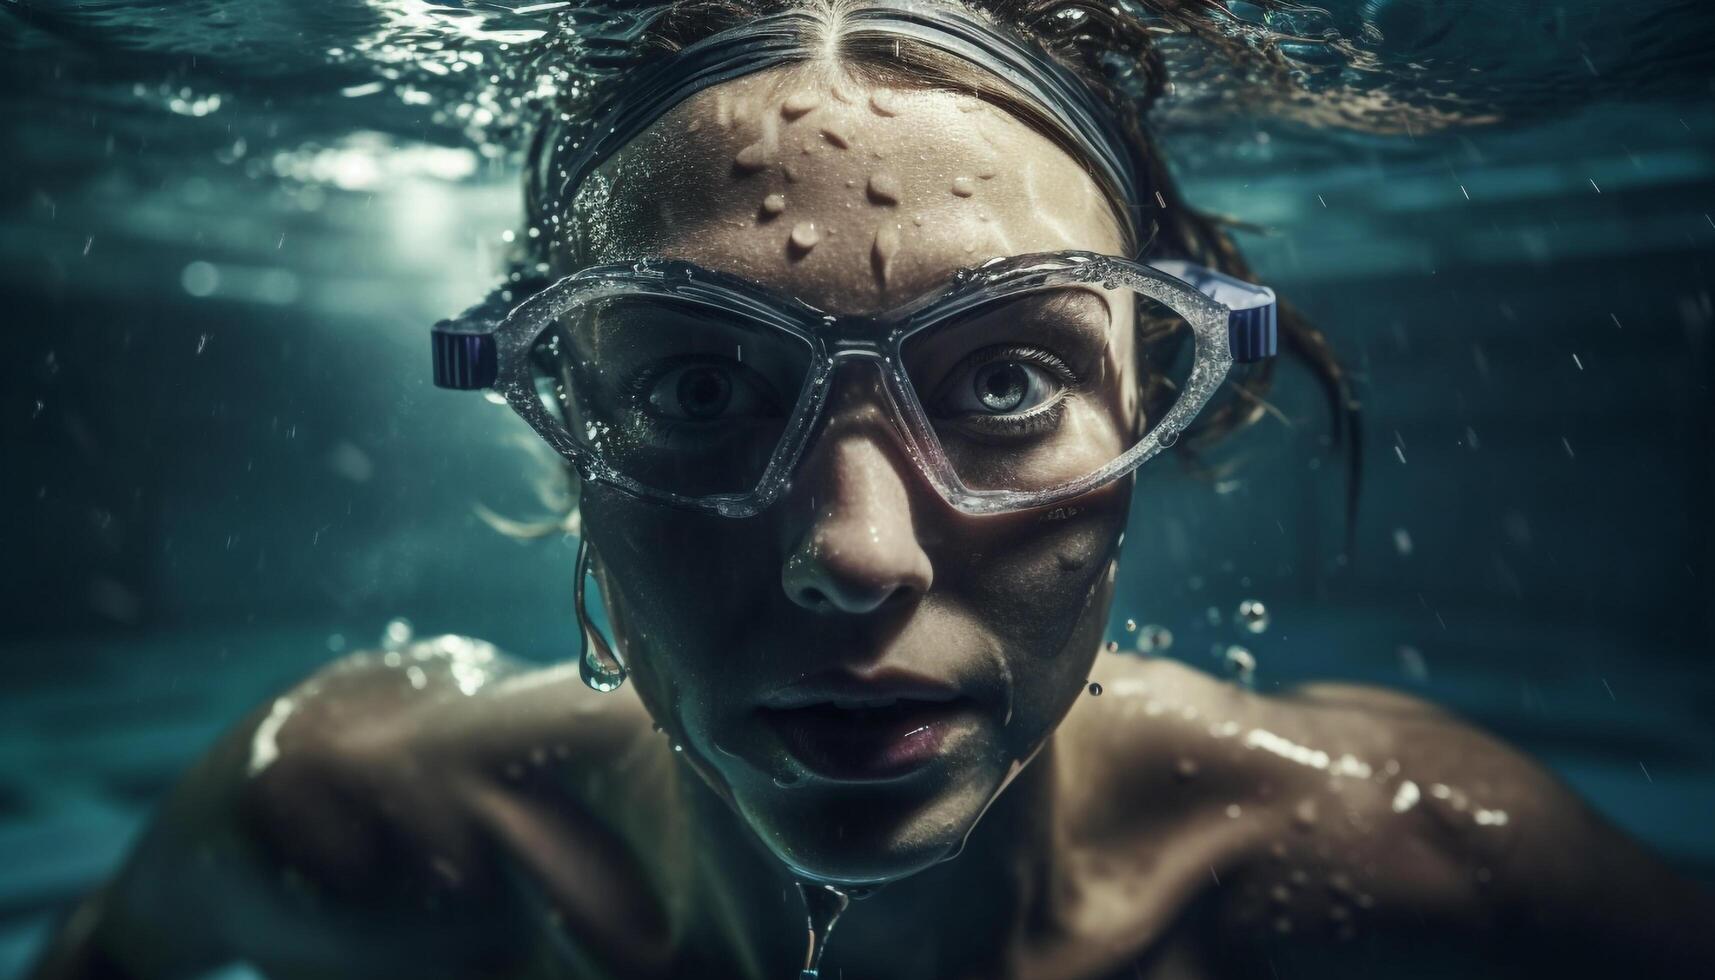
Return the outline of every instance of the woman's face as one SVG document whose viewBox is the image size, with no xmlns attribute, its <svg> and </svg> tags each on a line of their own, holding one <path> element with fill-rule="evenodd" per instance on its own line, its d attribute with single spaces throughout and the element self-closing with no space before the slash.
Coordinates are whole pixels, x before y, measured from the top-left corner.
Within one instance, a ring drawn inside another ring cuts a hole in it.
<svg viewBox="0 0 1715 980">
<path fill-rule="evenodd" d="M 994 795 L 1047 736 L 1082 690 L 1105 628 L 1115 552 L 1128 504 L 1129 479 L 1051 511 L 971 518 L 950 508 L 917 471 L 888 418 L 873 367 L 836 372 L 827 410 L 781 500 L 758 518 L 732 519 L 667 509 L 600 486 L 586 488 L 581 507 L 608 609 L 633 682 L 665 729 L 777 856 L 802 875 L 845 884 L 881 881 L 918 871 L 953 852 Z M 869 312 L 894 306 L 991 257 L 1067 248 L 1117 254 L 1123 243 L 1113 212 L 1083 166 L 1027 125 L 969 96 L 945 91 L 887 90 L 797 67 L 739 79 L 704 91 L 670 113 L 605 164 L 575 207 L 591 262 L 662 256 L 736 273 L 835 312 Z M 1000 316 L 978 326 L 1014 347 L 1052 346 L 1029 331 L 1033 316 Z M 1055 297 L 1056 316 L 1095 318 L 1105 330 L 1113 311 L 1092 292 Z M 1101 367 L 1129 381 L 1130 327 L 1112 332 Z M 941 373 L 956 372 L 966 359 L 943 354 Z"/>
</svg>

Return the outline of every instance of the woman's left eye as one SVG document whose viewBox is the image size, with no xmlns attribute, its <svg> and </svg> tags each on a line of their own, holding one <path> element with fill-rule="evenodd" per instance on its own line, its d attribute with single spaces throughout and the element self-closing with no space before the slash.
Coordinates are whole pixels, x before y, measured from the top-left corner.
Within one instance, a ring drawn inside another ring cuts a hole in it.
<svg viewBox="0 0 1715 980">
<path fill-rule="evenodd" d="M 942 414 L 949 416 L 1005 416 L 1022 414 L 1047 404 L 1064 389 L 1065 383 L 1046 368 L 1026 360 L 1003 357 L 977 364 L 967 370 L 964 377 L 949 387 L 941 406 Z"/>
</svg>

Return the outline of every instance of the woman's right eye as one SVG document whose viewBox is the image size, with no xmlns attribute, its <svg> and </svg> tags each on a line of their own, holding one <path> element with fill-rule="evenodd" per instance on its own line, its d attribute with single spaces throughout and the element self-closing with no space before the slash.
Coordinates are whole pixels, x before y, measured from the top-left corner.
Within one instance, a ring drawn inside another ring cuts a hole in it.
<svg viewBox="0 0 1715 980">
<path fill-rule="evenodd" d="M 778 414 L 778 405 L 765 383 L 752 371 L 735 362 L 715 361 L 698 361 L 677 365 L 644 378 L 641 391 L 651 413 L 662 419 L 675 422 L 708 423 L 747 417 L 759 417 Z"/>
</svg>

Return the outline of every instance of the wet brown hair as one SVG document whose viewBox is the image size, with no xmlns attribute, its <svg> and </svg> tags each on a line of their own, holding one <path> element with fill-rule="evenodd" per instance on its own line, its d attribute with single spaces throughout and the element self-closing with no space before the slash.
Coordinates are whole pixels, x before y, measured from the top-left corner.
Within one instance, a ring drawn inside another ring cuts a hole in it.
<svg viewBox="0 0 1715 980">
<path fill-rule="evenodd" d="M 1221 27 L 1229 14 L 1217 0 L 1130 0 L 1123 4 L 1085 0 L 972 0 L 961 5 L 1043 52 L 1080 78 L 1119 118 L 1141 183 L 1141 201 L 1110 200 L 1125 225 L 1138 228 L 1140 258 L 1182 258 L 1254 282 L 1252 272 L 1221 221 L 1186 206 L 1147 126 L 1147 111 L 1168 87 L 1167 72 L 1155 39 L 1164 34 L 1191 35 L 1221 50 L 1239 46 Z M 1043 133 L 1076 158 L 1083 155 L 1036 106 L 984 68 L 939 49 L 857 30 L 835 38 L 834 55 L 844 68 L 866 82 L 957 90 L 987 101 Z M 632 18 L 639 28 L 628 38 L 629 56 L 640 62 L 670 54 L 711 35 L 746 24 L 760 15 L 816 3 L 838 4 L 839 0 L 679 0 L 669 3 L 623 0 L 599 8 L 603 18 Z M 1282 351 L 1307 367 L 1320 385 L 1330 414 L 1332 444 L 1345 450 L 1348 466 L 1346 510 L 1350 537 L 1358 497 L 1361 447 L 1358 410 L 1347 373 L 1323 334 L 1283 301 L 1278 318 Z M 1274 360 L 1235 368 L 1219 396 L 1180 440 L 1175 450 L 1190 465 L 1201 470 L 1200 450 L 1257 421 L 1271 409 L 1266 398 L 1274 377 Z M 628 72 L 613 72 L 580 92 L 582 105 L 599 104 L 608 92 L 627 83 Z M 550 208 L 539 181 L 527 180 L 527 211 L 533 224 L 542 225 Z M 552 173 L 545 141 L 538 137 L 526 174 Z M 578 229 L 561 228 L 562 243 L 577 250 Z M 1290 8 L 1286 0 L 1259 0 L 1266 8 Z"/>
</svg>

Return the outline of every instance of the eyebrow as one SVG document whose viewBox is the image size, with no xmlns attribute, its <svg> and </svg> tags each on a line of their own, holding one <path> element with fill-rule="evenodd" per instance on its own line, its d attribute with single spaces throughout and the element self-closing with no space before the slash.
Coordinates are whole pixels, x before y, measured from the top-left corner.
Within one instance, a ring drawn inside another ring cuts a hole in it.
<svg viewBox="0 0 1715 980">
<path fill-rule="evenodd" d="M 1076 288 L 1057 288 L 1027 295 L 1023 299 L 1028 302 L 1039 296 L 1047 296 L 1039 305 L 1041 314 L 1051 316 L 1065 315 L 1095 321 L 1103 321 L 1104 327 L 1112 319 L 1113 311 L 1105 298 L 1088 289 Z"/>
<path fill-rule="evenodd" d="M 969 319 L 981 321 L 997 316 L 1037 321 L 1040 325 L 1051 329 L 1069 327 L 1080 331 L 1091 330 L 1106 334 L 1112 325 L 1112 308 L 1103 297 L 1087 289 L 1072 287 L 1058 287 L 1005 298 L 992 306 L 977 308 Z"/>
</svg>

